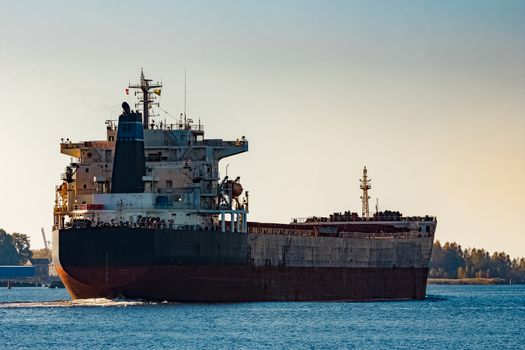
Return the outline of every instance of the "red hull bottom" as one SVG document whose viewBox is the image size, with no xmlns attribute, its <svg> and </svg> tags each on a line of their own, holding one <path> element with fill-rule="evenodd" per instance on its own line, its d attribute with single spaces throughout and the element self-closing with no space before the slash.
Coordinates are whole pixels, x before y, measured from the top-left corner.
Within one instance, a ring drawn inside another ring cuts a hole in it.
<svg viewBox="0 0 525 350">
<path fill-rule="evenodd" d="M 182 302 L 236 302 L 259 301 L 340 301 L 425 299 L 428 268 L 310 268 L 288 267 L 257 267 L 241 265 L 218 265 L 170 266 L 166 265 L 145 267 L 67 267 L 67 272 L 59 265 L 57 271 L 73 299 L 125 297 L 135 299 Z"/>
</svg>

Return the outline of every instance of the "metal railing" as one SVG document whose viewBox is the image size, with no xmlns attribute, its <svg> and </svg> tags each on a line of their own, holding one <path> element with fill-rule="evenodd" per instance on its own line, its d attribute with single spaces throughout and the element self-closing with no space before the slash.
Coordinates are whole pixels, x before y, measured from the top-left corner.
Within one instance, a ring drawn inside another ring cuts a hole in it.
<svg viewBox="0 0 525 350">
<path fill-rule="evenodd" d="M 176 123 L 172 124 L 163 124 L 162 127 L 159 123 L 154 125 L 159 125 L 160 129 L 169 130 L 187 130 L 200 131 L 204 131 L 204 126 L 201 124 L 189 124 L 179 123 Z"/>
<path fill-rule="evenodd" d="M 291 219 L 291 223 L 295 224 L 314 223 L 328 223 L 351 222 L 364 222 L 362 223 L 371 222 L 385 221 L 406 222 L 420 221 L 423 222 L 433 222 L 437 221 L 436 217 L 430 216 L 417 216 L 407 217 L 391 215 L 380 215 L 380 216 L 367 219 L 360 217 L 355 218 L 349 217 L 342 219 L 338 218 L 334 219 L 330 219 L 329 217 L 300 217 Z"/>
</svg>

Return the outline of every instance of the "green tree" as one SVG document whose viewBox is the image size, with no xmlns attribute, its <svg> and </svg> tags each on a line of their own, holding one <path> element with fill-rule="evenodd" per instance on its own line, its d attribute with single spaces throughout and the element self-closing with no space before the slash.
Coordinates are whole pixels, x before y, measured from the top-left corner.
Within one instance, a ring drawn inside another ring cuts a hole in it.
<svg viewBox="0 0 525 350">
<path fill-rule="evenodd" d="M 492 255 L 483 249 L 471 248 L 462 250 L 460 245 L 454 242 L 442 244 L 437 240 L 434 244 L 429 269 L 429 273 L 430 277 L 441 278 L 470 278 L 474 277 L 483 278 L 500 278 L 513 283 L 525 283 L 525 258 L 516 258 L 511 260 L 509 255 L 504 252 L 494 252 Z"/>
<path fill-rule="evenodd" d="M 2 229 L 0 229 L 0 265 L 18 265 L 20 261 L 18 253 L 16 248 L 13 242 L 12 236 Z"/>
<path fill-rule="evenodd" d="M 443 250 L 440 241 L 436 240 L 433 245 L 432 253 L 430 262 L 429 271 L 429 276 L 436 278 L 444 277 L 443 266 Z"/>
<path fill-rule="evenodd" d="M 525 283 L 525 258 L 521 258 L 519 259 L 515 258 L 512 262 L 512 266 L 510 274 L 510 280 L 514 283 Z"/>
<path fill-rule="evenodd" d="M 505 278 L 503 279 L 509 278 L 510 274 L 511 266 L 511 261 L 509 256 L 504 252 L 494 252 L 491 258 L 491 265 L 490 269 L 491 273 L 491 277 Z"/>
<path fill-rule="evenodd" d="M 471 277 L 487 277 L 488 273 L 490 270 L 492 265 L 490 255 L 490 253 L 482 249 L 471 248 L 468 252 L 468 264 L 473 272 L 474 276 Z"/>
<path fill-rule="evenodd" d="M 30 249 L 30 241 L 29 237 L 25 234 L 19 233 L 14 233 L 10 236 L 12 236 L 13 243 L 15 247 L 19 257 L 19 264 L 25 264 L 32 256 L 32 252 Z"/>
<path fill-rule="evenodd" d="M 459 268 L 465 267 L 465 262 L 463 256 L 463 252 L 460 245 L 454 242 L 452 243 L 446 242 L 443 247 L 444 253 L 445 251 L 444 258 L 444 265 L 443 269 L 448 273 L 451 278 L 457 278 L 457 273 Z"/>
</svg>

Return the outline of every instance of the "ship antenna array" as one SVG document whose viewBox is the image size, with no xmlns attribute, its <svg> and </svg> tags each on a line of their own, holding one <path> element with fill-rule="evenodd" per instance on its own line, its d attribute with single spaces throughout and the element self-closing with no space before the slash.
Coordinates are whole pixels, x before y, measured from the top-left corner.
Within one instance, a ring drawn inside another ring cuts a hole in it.
<svg viewBox="0 0 525 350">
<path fill-rule="evenodd" d="M 186 69 L 185 67 L 184 76 L 184 124 L 186 127 L 187 123 L 187 78 Z"/>
<path fill-rule="evenodd" d="M 371 189 L 370 181 L 372 180 L 368 179 L 366 165 L 363 170 L 363 178 L 359 180 L 361 183 L 360 188 L 363 192 L 362 196 L 360 197 L 362 201 L 362 217 L 367 220 L 368 220 L 370 216 L 369 213 L 369 201 L 370 197 L 368 194 L 368 190 Z"/>
<path fill-rule="evenodd" d="M 142 96 L 138 103 L 143 105 L 143 123 L 144 129 L 149 129 L 149 122 L 150 110 L 151 106 L 155 104 L 158 106 L 158 103 L 155 103 L 154 98 L 154 94 L 155 94 L 160 96 L 162 85 L 160 82 L 152 83 L 152 79 L 146 79 L 143 72 L 143 70 L 141 67 L 140 84 L 129 84 L 128 89 L 137 89 L 142 92 Z M 150 89 L 154 89 L 152 94 L 150 93 Z"/>
</svg>

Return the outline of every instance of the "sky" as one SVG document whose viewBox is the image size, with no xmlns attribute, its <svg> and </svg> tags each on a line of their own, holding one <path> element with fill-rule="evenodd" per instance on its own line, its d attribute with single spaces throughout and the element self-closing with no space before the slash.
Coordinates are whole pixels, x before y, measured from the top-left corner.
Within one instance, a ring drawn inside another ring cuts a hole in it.
<svg viewBox="0 0 525 350">
<path fill-rule="evenodd" d="M 231 139 L 246 136 L 250 143 L 250 152 L 221 161 L 222 175 L 228 163 L 228 175 L 240 176 L 245 189 L 250 190 L 250 220 L 288 223 L 292 217 L 320 216 L 347 210 L 361 212 L 359 179 L 366 164 L 372 181 L 371 202 L 379 201 L 379 210 L 398 210 L 407 215 L 435 215 L 438 220 L 436 239 L 507 253 L 514 257 L 525 255 L 525 1 L 266 1 L 0 1 L 0 226 L 9 232 L 29 233 L 33 248 L 44 247 L 39 228 L 43 227 L 50 236 L 55 187 L 70 158 L 58 152 L 61 137 L 77 141 L 105 139 L 105 120 L 119 117 L 125 86 L 138 80 L 141 66 L 147 76 L 164 84 L 160 106 L 174 116 L 182 112 L 184 103 L 184 72 L 187 72 L 187 108 L 189 116 L 204 123 L 207 138 Z"/>
</svg>

